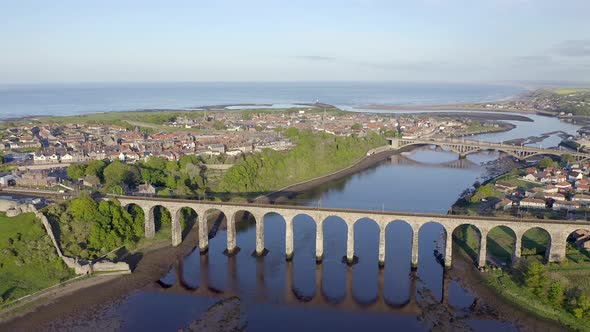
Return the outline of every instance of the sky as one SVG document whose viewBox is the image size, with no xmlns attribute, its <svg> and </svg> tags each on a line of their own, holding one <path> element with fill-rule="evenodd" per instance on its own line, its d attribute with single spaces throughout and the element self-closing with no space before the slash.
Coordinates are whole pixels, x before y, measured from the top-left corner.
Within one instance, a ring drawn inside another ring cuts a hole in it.
<svg viewBox="0 0 590 332">
<path fill-rule="evenodd" d="M 446 81 L 469 82 L 498 81 L 590 81 L 590 0 L 409 0 L 402 1 L 290 0 L 261 1 L 253 0 L 136 1 L 132 0 L 62 1 L 0 0 L 0 83 L 8 84 L 17 83 L 208 81 Z"/>
</svg>

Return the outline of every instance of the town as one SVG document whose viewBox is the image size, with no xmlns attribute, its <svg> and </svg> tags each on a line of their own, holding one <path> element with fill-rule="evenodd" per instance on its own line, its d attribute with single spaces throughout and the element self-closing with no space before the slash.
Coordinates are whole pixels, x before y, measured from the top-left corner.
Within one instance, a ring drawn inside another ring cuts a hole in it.
<svg viewBox="0 0 590 332">
<path fill-rule="evenodd" d="M 226 169 L 242 155 L 259 152 L 265 148 L 283 152 L 295 146 L 284 134 L 284 130 L 291 128 L 321 132 L 336 136 L 352 136 L 363 137 L 372 132 L 390 136 L 400 136 L 406 138 L 435 137 L 459 137 L 476 133 L 504 130 L 509 125 L 504 122 L 428 116 L 399 116 L 346 112 L 331 108 L 308 107 L 282 110 L 261 110 L 170 113 L 154 123 L 120 121 L 115 124 L 77 121 L 64 122 L 42 119 L 28 119 L 9 125 L 1 134 L 0 148 L 3 156 L 3 171 L 0 175 L 0 187 L 48 189 L 64 192 L 75 190 L 64 169 L 73 164 L 99 160 L 133 163 L 145 161 L 151 157 L 162 157 L 174 162 L 187 155 L 195 155 L 211 168 Z M 92 187 L 92 180 L 84 182 Z M 148 111 L 146 118 L 152 115 Z"/>
<path fill-rule="evenodd" d="M 466 198 L 470 201 L 471 208 L 476 209 L 479 214 L 497 215 L 508 215 L 520 217 L 535 217 L 555 219 L 587 219 L 587 213 L 590 209 L 590 162 L 579 162 L 563 161 L 559 164 L 549 158 L 545 158 L 535 165 L 521 169 L 516 169 L 476 188 L 477 189 Z M 578 248 L 590 251 L 590 232 L 580 231 L 574 235 Z"/>
</svg>

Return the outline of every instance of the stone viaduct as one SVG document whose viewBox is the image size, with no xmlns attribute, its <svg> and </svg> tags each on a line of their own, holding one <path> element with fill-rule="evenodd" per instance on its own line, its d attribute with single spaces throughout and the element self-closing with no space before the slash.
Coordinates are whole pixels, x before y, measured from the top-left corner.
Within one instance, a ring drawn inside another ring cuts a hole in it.
<svg viewBox="0 0 590 332">
<path fill-rule="evenodd" d="M 506 153 L 520 160 L 525 160 L 531 157 L 542 155 L 546 155 L 561 156 L 565 154 L 570 154 L 578 161 L 583 161 L 590 158 L 590 154 L 562 149 L 548 149 L 499 143 L 474 141 L 459 139 L 418 139 L 388 138 L 391 148 L 397 150 L 407 147 L 413 146 L 432 145 L 440 146 L 458 154 L 462 158 L 469 154 L 475 153 L 486 150 L 494 150 Z"/>
<path fill-rule="evenodd" d="M 567 239 L 572 232 L 581 229 L 590 229 L 590 223 L 584 221 L 527 219 L 464 216 L 383 211 L 359 210 L 263 204 L 231 203 L 192 200 L 121 196 L 113 196 L 122 206 L 129 207 L 132 203 L 142 208 L 145 216 L 145 236 L 149 238 L 155 236 L 154 209 L 158 206 L 166 208 L 172 217 L 172 245 L 177 247 L 182 241 L 182 233 L 180 218 L 182 208 L 190 208 L 198 214 L 199 246 L 202 253 L 208 250 L 208 228 L 206 215 L 213 211 L 223 212 L 227 219 L 227 252 L 229 256 L 236 252 L 236 221 L 238 213 L 248 212 L 254 217 L 256 224 L 256 255 L 263 256 L 266 252 L 264 241 L 264 218 L 267 214 L 274 213 L 281 215 L 285 221 L 286 227 L 285 241 L 286 245 L 285 251 L 286 257 L 289 261 L 294 254 L 293 235 L 293 221 L 296 216 L 306 215 L 312 218 L 316 224 L 316 261 L 322 262 L 324 244 L 323 223 L 327 218 L 333 216 L 341 218 L 347 224 L 347 247 L 345 257 L 349 264 L 354 263 L 354 224 L 361 219 L 372 219 L 379 227 L 379 245 L 378 262 L 381 267 L 385 264 L 386 229 L 391 223 L 402 221 L 411 226 L 412 234 L 411 263 L 415 268 L 418 263 L 418 254 L 419 232 L 422 226 L 431 222 L 440 223 L 446 232 L 445 249 L 443 254 L 445 267 L 452 267 L 452 233 L 458 226 L 471 225 L 480 232 L 480 245 L 477 263 L 480 268 L 486 265 L 487 235 L 493 228 L 503 226 L 512 230 L 516 238 L 513 254 L 514 259 L 521 257 L 522 240 L 524 233 L 531 228 L 540 228 L 546 231 L 549 236 L 546 253 L 547 262 L 558 262 L 566 257 L 566 247 Z"/>
</svg>

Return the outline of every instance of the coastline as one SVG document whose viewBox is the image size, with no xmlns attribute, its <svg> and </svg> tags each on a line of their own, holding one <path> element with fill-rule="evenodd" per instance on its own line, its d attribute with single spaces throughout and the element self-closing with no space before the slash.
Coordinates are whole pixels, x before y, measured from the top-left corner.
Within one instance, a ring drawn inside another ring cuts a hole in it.
<svg viewBox="0 0 590 332">
<path fill-rule="evenodd" d="M 538 113 L 538 110 L 532 109 L 503 108 L 492 108 L 479 105 L 465 103 L 467 104 L 449 104 L 427 105 L 392 105 L 372 104 L 355 106 L 354 109 L 371 110 L 383 110 L 410 111 L 447 110 L 454 110 L 483 111 L 494 112 L 517 113 Z"/>
</svg>

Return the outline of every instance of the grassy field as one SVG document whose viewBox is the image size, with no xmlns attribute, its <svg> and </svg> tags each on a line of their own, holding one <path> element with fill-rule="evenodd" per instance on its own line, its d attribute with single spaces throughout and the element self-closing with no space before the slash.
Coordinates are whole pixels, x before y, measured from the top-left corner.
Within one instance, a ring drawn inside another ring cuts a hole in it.
<svg viewBox="0 0 590 332">
<path fill-rule="evenodd" d="M 536 187 L 543 186 L 540 184 L 522 180 L 518 178 L 517 179 L 517 175 L 508 174 L 497 179 L 496 182 L 505 182 L 518 186 L 518 187 L 526 190 L 529 189 Z"/>
<path fill-rule="evenodd" d="M 567 95 L 579 92 L 586 92 L 590 91 L 590 88 L 582 88 L 578 89 L 559 89 L 553 90 L 554 93 L 560 95 Z"/>
<path fill-rule="evenodd" d="M 34 213 L 29 213 L 10 218 L 6 217 L 5 213 L 0 213 L 0 270 L 0 302 L 7 302 L 68 279 L 73 276 L 73 272 L 66 267 L 60 259 L 42 225 L 35 217 Z"/>
<path fill-rule="evenodd" d="M 493 228 L 488 234 L 487 244 L 487 248 L 488 254 L 493 256 L 502 262 L 507 263 L 511 263 L 515 242 L 515 236 L 512 230 L 506 227 L 502 226 Z"/>
</svg>

